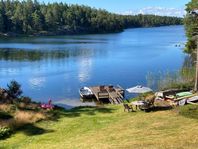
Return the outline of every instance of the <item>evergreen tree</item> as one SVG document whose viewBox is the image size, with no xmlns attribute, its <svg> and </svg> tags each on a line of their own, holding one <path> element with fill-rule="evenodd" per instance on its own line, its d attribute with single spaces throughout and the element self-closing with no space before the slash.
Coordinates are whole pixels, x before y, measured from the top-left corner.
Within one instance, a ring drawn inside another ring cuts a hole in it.
<svg viewBox="0 0 198 149">
<path fill-rule="evenodd" d="M 188 40 L 187 42 L 185 51 L 188 53 L 194 54 L 193 53 L 193 52 L 196 48 L 196 42 L 193 38 L 197 33 L 198 35 L 198 15 L 194 16 L 189 12 L 192 12 L 194 10 L 198 10 L 198 2 L 197 0 L 193 0 L 187 4 L 187 9 L 186 7 L 187 14 L 184 20 L 185 25 L 186 33 Z"/>
<path fill-rule="evenodd" d="M 43 16 L 39 10 L 36 10 L 32 15 L 33 29 L 36 31 L 42 31 L 43 29 L 44 24 L 44 20 Z"/>
<path fill-rule="evenodd" d="M 16 8 L 14 12 L 14 14 L 11 18 L 12 21 L 14 25 L 13 28 L 15 32 L 19 33 L 23 33 L 22 26 L 23 28 L 23 14 L 22 9 L 23 11 L 22 5 L 19 3 L 17 3 Z"/>
<path fill-rule="evenodd" d="M 4 17 L 2 11 L 3 11 L 1 5 L 0 8 L 0 30 L 3 32 L 5 32 L 4 19 Z"/>
</svg>

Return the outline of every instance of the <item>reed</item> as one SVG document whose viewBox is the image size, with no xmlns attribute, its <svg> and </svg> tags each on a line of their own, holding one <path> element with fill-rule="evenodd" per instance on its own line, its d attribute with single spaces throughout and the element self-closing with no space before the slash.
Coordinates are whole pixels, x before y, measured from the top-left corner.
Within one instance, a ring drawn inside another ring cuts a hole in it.
<svg viewBox="0 0 198 149">
<path fill-rule="evenodd" d="M 189 68 L 185 67 L 181 69 L 182 70 L 171 72 L 172 71 L 159 72 L 154 74 L 154 73 L 149 72 L 146 77 L 147 82 L 147 86 L 148 86 L 154 89 L 155 90 L 160 90 L 174 88 L 184 89 L 189 88 L 189 89 L 193 87 L 194 78 L 195 70 L 193 67 Z"/>
</svg>

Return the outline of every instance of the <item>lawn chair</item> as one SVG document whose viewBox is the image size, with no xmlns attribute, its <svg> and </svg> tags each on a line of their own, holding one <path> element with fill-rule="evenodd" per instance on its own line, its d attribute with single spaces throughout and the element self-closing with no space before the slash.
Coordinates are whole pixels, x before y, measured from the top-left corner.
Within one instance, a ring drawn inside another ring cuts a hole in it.
<svg viewBox="0 0 198 149">
<path fill-rule="evenodd" d="M 124 104 L 123 103 L 124 109 L 124 113 L 127 109 L 128 113 L 130 110 L 132 113 L 133 109 L 132 105 Z"/>
</svg>

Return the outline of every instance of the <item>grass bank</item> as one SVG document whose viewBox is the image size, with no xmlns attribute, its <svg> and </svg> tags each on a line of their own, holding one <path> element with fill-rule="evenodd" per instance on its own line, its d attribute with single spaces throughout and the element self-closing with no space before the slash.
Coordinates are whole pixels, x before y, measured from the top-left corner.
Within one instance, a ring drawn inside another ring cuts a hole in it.
<svg viewBox="0 0 198 149">
<path fill-rule="evenodd" d="M 49 148 L 63 148 L 74 149 L 101 148 L 105 149 L 112 148 L 120 148 L 163 149 L 195 149 L 198 145 L 198 120 L 181 115 L 180 109 L 158 111 L 146 113 L 141 111 L 128 113 L 123 111 L 123 107 L 120 105 L 117 106 L 113 105 L 102 107 L 91 107 L 77 108 L 67 111 L 62 110 L 54 111 L 55 118 L 50 120 L 28 125 L 20 129 L 8 139 L 0 141 L 0 148 L 9 148 L 32 149 L 37 148 L 42 149 Z"/>
</svg>

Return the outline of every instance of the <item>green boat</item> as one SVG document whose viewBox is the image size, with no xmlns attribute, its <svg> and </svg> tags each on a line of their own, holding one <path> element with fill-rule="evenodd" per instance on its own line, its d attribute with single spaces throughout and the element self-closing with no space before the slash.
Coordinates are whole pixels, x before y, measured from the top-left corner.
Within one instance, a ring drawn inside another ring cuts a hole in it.
<svg viewBox="0 0 198 149">
<path fill-rule="evenodd" d="M 177 93 L 176 96 L 177 97 L 183 97 L 188 96 L 193 94 L 190 92 L 179 92 L 181 93 Z"/>
</svg>

